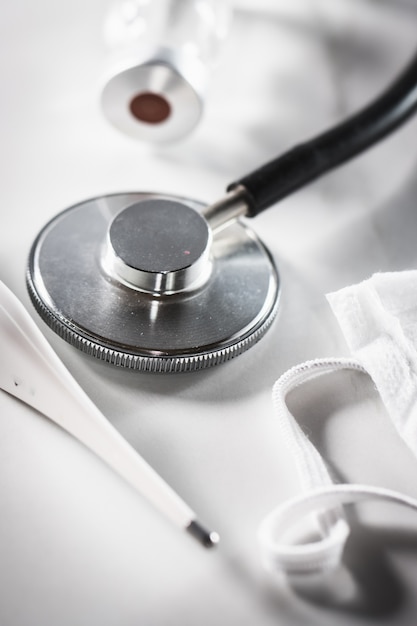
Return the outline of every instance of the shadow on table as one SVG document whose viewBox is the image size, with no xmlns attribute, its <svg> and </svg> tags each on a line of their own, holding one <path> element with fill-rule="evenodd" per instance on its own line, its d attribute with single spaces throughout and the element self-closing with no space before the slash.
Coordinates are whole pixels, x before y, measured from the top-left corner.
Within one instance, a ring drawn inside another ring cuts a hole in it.
<svg viewBox="0 0 417 626">
<path fill-rule="evenodd" d="M 344 560 L 345 569 L 328 575 L 323 581 L 294 583 L 294 589 L 301 598 L 317 606 L 352 615 L 377 618 L 392 617 L 400 613 L 407 602 L 407 594 L 406 587 L 392 562 L 393 553 L 406 553 L 415 559 L 417 555 L 417 533 L 398 529 L 385 530 L 362 526 L 354 525 L 352 520 L 353 533 L 348 542 Z"/>
</svg>

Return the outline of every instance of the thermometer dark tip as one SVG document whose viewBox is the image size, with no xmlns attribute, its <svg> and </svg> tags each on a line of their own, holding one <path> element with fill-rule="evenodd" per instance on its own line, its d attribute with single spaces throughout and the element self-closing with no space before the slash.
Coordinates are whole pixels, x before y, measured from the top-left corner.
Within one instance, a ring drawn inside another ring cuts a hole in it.
<svg viewBox="0 0 417 626">
<path fill-rule="evenodd" d="M 194 520 L 186 527 L 186 530 L 204 546 L 204 547 L 209 548 L 214 547 L 219 541 L 219 535 L 215 532 L 211 531 L 207 531 L 198 521 Z"/>
</svg>

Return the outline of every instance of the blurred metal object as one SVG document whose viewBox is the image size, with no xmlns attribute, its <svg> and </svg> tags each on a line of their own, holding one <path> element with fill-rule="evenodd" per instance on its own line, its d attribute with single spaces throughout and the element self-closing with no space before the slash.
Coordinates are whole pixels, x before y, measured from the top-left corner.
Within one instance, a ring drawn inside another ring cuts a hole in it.
<svg viewBox="0 0 417 626">
<path fill-rule="evenodd" d="M 101 95 L 101 106 L 109 121 L 118 129 L 134 138 L 154 143 L 164 143 L 178 140 L 192 131 L 198 123 L 202 114 L 205 89 L 204 68 L 199 61 L 165 49 L 150 50 L 135 59 L 135 64 L 126 66 L 113 72 L 104 85 Z"/>
<path fill-rule="evenodd" d="M 110 55 L 107 74 L 103 82 L 101 93 L 101 105 L 106 117 L 118 129 L 134 138 L 154 143 L 172 142 L 185 136 L 195 128 L 202 114 L 207 81 L 220 44 L 226 34 L 229 15 L 229 3 L 218 0 L 120 0 L 112 5 L 105 24 L 105 37 Z"/>
</svg>

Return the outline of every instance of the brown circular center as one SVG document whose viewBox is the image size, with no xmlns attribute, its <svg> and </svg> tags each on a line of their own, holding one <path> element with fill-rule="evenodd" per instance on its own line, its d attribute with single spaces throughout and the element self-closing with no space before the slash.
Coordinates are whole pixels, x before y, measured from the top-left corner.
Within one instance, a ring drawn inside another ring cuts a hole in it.
<svg viewBox="0 0 417 626">
<path fill-rule="evenodd" d="M 150 92 L 145 92 L 137 95 L 130 101 L 130 110 L 133 116 L 140 121 L 151 124 L 157 124 L 163 122 L 169 117 L 171 110 L 171 106 L 164 96 Z"/>
</svg>

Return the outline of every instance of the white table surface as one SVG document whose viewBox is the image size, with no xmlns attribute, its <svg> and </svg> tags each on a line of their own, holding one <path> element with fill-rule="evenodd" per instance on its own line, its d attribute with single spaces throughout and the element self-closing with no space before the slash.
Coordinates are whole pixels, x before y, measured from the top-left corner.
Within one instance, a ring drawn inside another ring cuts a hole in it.
<svg viewBox="0 0 417 626">
<path fill-rule="evenodd" d="M 417 536 L 415 515 L 395 508 L 370 505 L 354 511 L 353 534 L 345 557 L 349 572 L 312 591 L 294 589 L 271 577 L 260 565 L 256 537 L 258 523 L 277 504 L 299 491 L 293 461 L 280 439 L 270 398 L 272 384 L 287 368 L 309 358 L 346 354 L 346 347 L 324 297 L 325 293 L 369 277 L 373 272 L 417 267 L 417 118 L 361 158 L 298 193 L 254 220 L 253 227 L 271 250 L 281 273 L 283 290 L 280 317 L 259 344 L 237 359 L 218 368 L 188 375 L 156 376 L 114 369 L 73 349 L 49 331 L 33 310 L 25 289 L 25 267 L 31 243 L 44 222 L 69 205 L 94 196 L 117 191 L 153 190 L 189 196 L 208 202 L 219 198 L 228 182 L 356 109 L 383 88 L 414 51 L 417 38 L 417 3 L 413 0 L 271 0 L 239 2 L 230 36 L 213 79 L 204 118 L 196 132 L 177 146 L 155 149 L 131 140 L 110 127 L 98 109 L 99 78 L 105 66 L 101 30 L 106 4 L 97 0 L 69 2 L 6 0 L 2 7 L 0 49 L 1 103 L 0 278 L 20 297 L 66 365 L 108 419 L 222 539 L 217 549 L 208 552 L 162 517 L 81 444 L 45 418 L 0 391 L 0 625 L 5 626 L 181 626 L 309 624 L 415 624 L 417 611 Z M 291 399 L 294 413 L 342 479 L 393 487 L 417 497 L 417 462 L 393 430 L 368 380 L 364 376 L 342 374 L 301 388 Z"/>
</svg>

